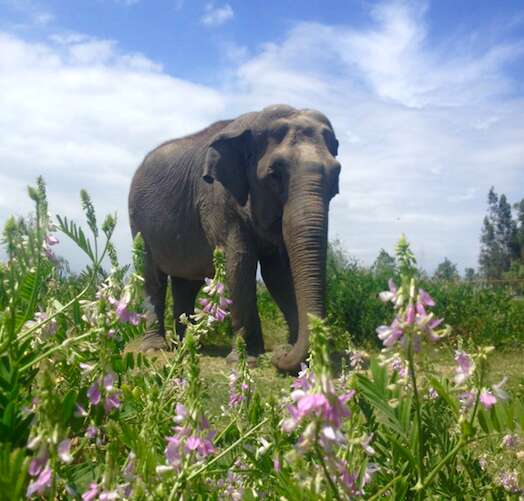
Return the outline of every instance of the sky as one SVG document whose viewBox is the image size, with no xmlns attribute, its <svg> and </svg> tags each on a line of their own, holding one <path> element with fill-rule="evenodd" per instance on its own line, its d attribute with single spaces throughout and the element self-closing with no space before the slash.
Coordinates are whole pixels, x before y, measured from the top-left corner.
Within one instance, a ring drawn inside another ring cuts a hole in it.
<svg viewBox="0 0 524 501">
<path fill-rule="evenodd" d="M 119 221 L 114 239 L 123 262 L 129 262 L 131 241 L 127 215 L 127 195 L 132 175 L 146 153 L 165 140 L 191 133 L 214 122 L 276 103 L 319 109 L 331 119 L 340 144 L 339 153 L 342 169 L 339 194 L 331 203 L 329 235 L 338 240 L 350 255 L 370 266 L 382 248 L 391 253 L 402 232 L 410 241 L 420 264 L 431 273 L 446 256 L 460 268 L 477 267 L 481 226 L 487 207 L 487 194 L 491 186 L 515 203 L 524 197 L 524 9 L 523 1 L 459 0 L 405 1 L 335 0 L 312 2 L 255 0 L 202 2 L 194 0 L 0 0 L 0 226 L 10 214 L 22 215 L 33 209 L 25 188 L 42 174 L 47 182 L 51 212 L 83 221 L 78 192 L 84 187 L 91 195 L 100 218 L 116 211 Z M 77 269 L 85 262 L 63 235 L 58 251 Z"/>
</svg>

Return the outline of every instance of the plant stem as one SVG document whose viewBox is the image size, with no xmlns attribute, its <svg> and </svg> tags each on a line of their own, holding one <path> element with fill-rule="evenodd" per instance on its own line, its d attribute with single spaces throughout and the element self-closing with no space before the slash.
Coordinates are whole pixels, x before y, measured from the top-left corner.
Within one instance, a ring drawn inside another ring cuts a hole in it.
<svg viewBox="0 0 524 501">
<path fill-rule="evenodd" d="M 338 500 L 341 501 L 340 494 L 339 496 L 338 490 L 330 475 L 324 460 L 322 456 L 322 452 L 320 450 L 317 445 L 316 449 L 317 455 L 327 480 L 333 492 L 334 497 Z"/>
<path fill-rule="evenodd" d="M 442 459 L 428 475 L 420 486 L 415 489 L 419 491 L 419 495 L 421 495 L 425 489 L 431 482 L 436 475 L 448 461 L 454 457 L 465 444 L 462 438 L 461 438 L 455 447 Z"/>
<path fill-rule="evenodd" d="M 424 456 L 425 452 L 423 431 L 420 407 L 420 400 L 417 385 L 416 374 L 413 356 L 413 342 L 412 335 L 410 335 L 408 341 L 408 357 L 409 371 L 413 386 L 415 407 L 417 424 L 418 444 L 418 484 L 423 484 L 424 480 Z"/>
<path fill-rule="evenodd" d="M 381 496 L 398 481 L 404 477 L 400 475 L 396 477 L 395 477 L 376 493 L 367 500 L 369 501 L 373 501 Z"/>
</svg>

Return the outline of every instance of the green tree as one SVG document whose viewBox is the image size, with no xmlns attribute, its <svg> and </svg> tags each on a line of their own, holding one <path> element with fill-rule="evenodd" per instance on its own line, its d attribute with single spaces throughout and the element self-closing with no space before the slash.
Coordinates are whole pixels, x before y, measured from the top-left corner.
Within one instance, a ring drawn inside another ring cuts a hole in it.
<svg viewBox="0 0 524 501">
<path fill-rule="evenodd" d="M 465 280 L 470 281 L 477 279 L 477 274 L 474 268 L 470 267 L 466 267 L 464 271 L 464 276 Z"/>
<path fill-rule="evenodd" d="M 380 279 L 384 278 L 388 279 L 394 277 L 397 272 L 397 267 L 395 258 L 383 249 L 381 249 L 378 255 L 371 268 L 372 273 L 375 277 Z"/>
<path fill-rule="evenodd" d="M 436 270 L 433 276 L 434 279 L 439 280 L 450 281 L 454 281 L 459 279 L 459 275 L 457 265 L 453 263 L 446 257 L 443 262 L 438 265 Z"/>
<path fill-rule="evenodd" d="M 495 192 L 492 186 L 488 194 L 488 213 L 484 218 L 481 236 L 481 247 L 479 261 L 481 274 L 488 279 L 499 279 L 510 269 L 512 261 L 517 257 L 519 252 L 517 242 L 517 224 L 512 218 L 511 207 L 504 193 L 499 197 Z"/>
</svg>

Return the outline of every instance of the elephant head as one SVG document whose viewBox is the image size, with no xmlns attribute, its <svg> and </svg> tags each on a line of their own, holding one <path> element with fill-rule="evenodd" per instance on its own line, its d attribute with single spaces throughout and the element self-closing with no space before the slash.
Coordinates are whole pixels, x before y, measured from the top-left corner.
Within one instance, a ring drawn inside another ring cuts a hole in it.
<svg viewBox="0 0 524 501">
<path fill-rule="evenodd" d="M 338 143 L 330 122 L 323 114 L 313 110 L 298 110 L 288 106 L 279 105 L 266 108 L 260 112 L 246 114 L 231 122 L 214 138 L 207 152 L 204 175 L 206 181 L 211 182 L 215 179 L 222 183 L 241 206 L 248 203 L 255 230 L 264 238 L 286 248 L 294 282 L 299 321 L 298 339 L 290 351 L 275 354 L 272 361 L 281 370 L 294 371 L 306 357 L 309 343 L 308 313 L 323 317 L 325 313 L 325 280 L 329 202 L 338 192 L 340 164 L 336 159 Z"/>
</svg>

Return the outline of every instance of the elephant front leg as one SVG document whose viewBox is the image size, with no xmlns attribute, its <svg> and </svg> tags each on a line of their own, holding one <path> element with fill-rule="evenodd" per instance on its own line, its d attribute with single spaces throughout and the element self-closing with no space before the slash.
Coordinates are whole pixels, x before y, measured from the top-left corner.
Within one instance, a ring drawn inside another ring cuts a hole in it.
<svg viewBox="0 0 524 501">
<path fill-rule="evenodd" d="M 264 352 L 264 345 L 256 299 L 256 281 L 257 257 L 255 253 L 239 245 L 238 240 L 225 249 L 226 265 L 226 278 L 231 300 L 231 316 L 234 335 L 242 335 L 245 340 L 248 355 L 257 356 Z M 234 350 L 230 358 L 230 360 L 234 359 Z"/>
</svg>

